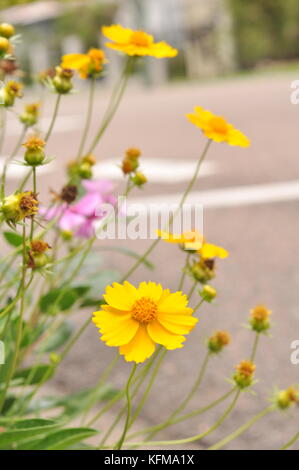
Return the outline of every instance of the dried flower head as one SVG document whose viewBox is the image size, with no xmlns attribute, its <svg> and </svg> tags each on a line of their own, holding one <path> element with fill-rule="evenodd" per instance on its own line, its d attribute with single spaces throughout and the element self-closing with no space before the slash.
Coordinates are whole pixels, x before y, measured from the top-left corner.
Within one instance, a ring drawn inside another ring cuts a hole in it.
<svg viewBox="0 0 299 470">
<path fill-rule="evenodd" d="M 257 306 L 253 308 L 250 312 L 250 325 L 252 329 L 253 330 L 259 333 L 265 332 L 266 331 L 270 328 L 271 324 L 270 323 L 269 318 L 272 313 L 273 312 L 266 307 L 267 306 L 261 305 L 257 305 Z"/>
<path fill-rule="evenodd" d="M 236 372 L 233 377 L 234 380 L 237 385 L 242 389 L 248 387 L 252 384 L 253 379 L 256 368 L 255 364 L 253 364 L 253 362 L 249 360 L 242 360 L 236 367 Z"/>
<path fill-rule="evenodd" d="M 224 331 L 217 331 L 209 338 L 208 343 L 208 347 L 210 352 L 213 353 L 219 353 L 226 346 L 230 344 L 231 340 L 231 338 L 228 332 Z"/>
</svg>

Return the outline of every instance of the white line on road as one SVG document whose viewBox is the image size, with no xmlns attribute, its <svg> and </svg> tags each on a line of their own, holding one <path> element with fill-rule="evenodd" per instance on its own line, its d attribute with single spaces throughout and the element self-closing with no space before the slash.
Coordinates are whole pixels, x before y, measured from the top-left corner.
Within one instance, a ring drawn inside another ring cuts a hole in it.
<svg viewBox="0 0 299 470">
<path fill-rule="evenodd" d="M 294 181 L 245 186 L 233 187 L 227 188 L 193 192 L 190 194 L 186 202 L 189 204 L 203 204 L 204 208 L 214 208 L 237 207 L 246 205 L 263 204 L 296 200 L 299 199 L 299 179 Z M 181 193 L 164 194 L 147 197 L 130 199 L 130 203 L 147 205 L 152 204 L 177 204 L 181 197 Z"/>
</svg>

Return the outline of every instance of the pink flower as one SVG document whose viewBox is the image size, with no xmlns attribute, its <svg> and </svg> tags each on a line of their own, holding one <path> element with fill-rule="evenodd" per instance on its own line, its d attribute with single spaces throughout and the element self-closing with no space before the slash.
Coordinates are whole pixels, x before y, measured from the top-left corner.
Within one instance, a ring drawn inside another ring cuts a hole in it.
<svg viewBox="0 0 299 470">
<path fill-rule="evenodd" d="M 116 198 L 111 193 L 113 189 L 113 186 L 111 182 L 106 180 L 97 180 L 95 181 L 85 180 L 81 182 L 86 192 L 86 193 L 78 202 L 72 205 L 68 205 L 64 203 L 57 207 L 49 209 L 42 209 L 42 213 L 48 221 L 53 218 L 57 218 L 58 225 L 61 230 L 74 232 L 76 236 L 84 238 L 90 238 L 94 232 L 94 223 L 105 216 L 105 212 L 100 210 L 101 206 L 108 203 L 114 205 L 116 204 Z"/>
</svg>

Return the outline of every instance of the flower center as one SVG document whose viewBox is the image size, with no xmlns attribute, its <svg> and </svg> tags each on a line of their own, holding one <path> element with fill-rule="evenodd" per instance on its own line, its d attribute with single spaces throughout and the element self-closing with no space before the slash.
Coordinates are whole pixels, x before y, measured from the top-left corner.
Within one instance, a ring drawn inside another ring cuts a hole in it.
<svg viewBox="0 0 299 470">
<path fill-rule="evenodd" d="M 134 32 L 133 32 L 130 38 L 130 43 L 136 46 L 143 47 L 148 47 L 151 43 L 151 37 L 146 33 L 142 31 L 136 31 Z"/>
<path fill-rule="evenodd" d="M 210 121 L 210 125 L 214 131 L 222 134 L 226 134 L 228 130 L 228 125 L 224 118 L 215 116 L 213 117 L 212 117 Z"/>
<path fill-rule="evenodd" d="M 135 302 L 132 308 L 132 318 L 138 322 L 146 324 L 152 322 L 157 316 L 157 304 L 152 300 L 149 298 L 143 297 L 141 298 Z"/>
</svg>

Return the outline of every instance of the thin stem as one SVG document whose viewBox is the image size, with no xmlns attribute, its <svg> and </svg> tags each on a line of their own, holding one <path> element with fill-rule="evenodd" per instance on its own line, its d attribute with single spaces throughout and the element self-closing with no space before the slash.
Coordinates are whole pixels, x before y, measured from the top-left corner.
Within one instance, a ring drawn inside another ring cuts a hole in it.
<svg viewBox="0 0 299 470">
<path fill-rule="evenodd" d="M 297 432 L 281 449 L 282 450 L 286 450 L 290 447 L 295 443 L 296 443 L 299 438 L 299 432 Z"/>
<path fill-rule="evenodd" d="M 6 178 L 8 166 L 11 161 L 16 155 L 25 137 L 27 130 L 27 126 L 24 126 L 20 135 L 19 139 L 18 139 L 16 144 L 10 155 L 6 160 L 4 164 L 1 180 L 1 198 L 2 200 L 5 196 L 5 190 Z"/>
<path fill-rule="evenodd" d="M 92 117 L 94 100 L 94 96 L 96 81 L 93 77 L 90 81 L 89 92 L 88 106 L 86 120 L 80 144 L 78 151 L 77 157 L 77 161 L 79 161 L 80 157 L 82 157 L 83 150 L 85 145 L 88 134 L 90 127 Z"/>
<path fill-rule="evenodd" d="M 127 402 L 127 414 L 125 423 L 122 435 L 119 441 L 115 447 L 115 450 L 119 450 L 121 449 L 125 439 L 129 426 L 131 415 L 131 405 L 130 390 L 130 386 L 136 370 L 137 369 L 137 365 L 138 364 L 134 363 L 131 373 L 127 382 L 126 388 L 125 391 Z"/>
<path fill-rule="evenodd" d="M 20 287 L 20 293 L 21 299 L 19 317 L 17 329 L 17 334 L 16 338 L 15 351 L 7 375 L 5 387 L 0 401 L 0 411 L 1 413 L 5 401 L 10 382 L 14 374 L 17 365 L 20 348 L 21 344 L 23 327 L 23 318 L 24 312 L 25 300 L 26 284 L 25 286 L 27 268 L 26 261 L 26 227 L 24 223 L 23 228 L 23 235 L 22 252 L 23 258 L 22 273 L 22 277 Z"/>
<path fill-rule="evenodd" d="M 208 448 L 208 450 L 218 450 L 222 448 L 227 444 L 239 436 L 267 414 L 271 412 L 275 409 L 272 405 L 263 410 L 246 423 L 240 427 L 235 431 L 225 438 Z"/>
<path fill-rule="evenodd" d="M 210 146 L 212 141 L 209 139 L 206 144 L 202 153 L 198 161 L 194 174 L 186 188 L 179 203 L 178 212 L 182 207 L 185 202 L 195 183 L 198 177 L 201 166 L 205 158 Z M 157 238 L 149 247 L 145 252 L 136 262 L 123 277 L 121 282 L 128 279 L 132 274 L 139 266 L 140 264 L 144 262 L 149 255 L 155 248 L 158 244 L 161 238 Z M 168 226 L 170 225 L 174 218 L 174 215 L 169 217 Z"/>
<path fill-rule="evenodd" d="M 129 445 L 140 446 L 145 446 L 143 445 L 152 446 L 177 445 L 198 441 L 210 434 L 220 426 L 225 420 L 229 415 L 234 408 L 240 395 L 241 391 L 242 390 L 238 389 L 232 402 L 226 409 L 219 419 L 216 421 L 214 425 L 210 427 L 207 431 L 188 438 L 175 440 L 157 441 L 149 441 L 134 443 L 134 442 Z"/>
<path fill-rule="evenodd" d="M 258 344 L 259 342 L 260 334 L 257 332 L 255 336 L 255 338 L 252 352 L 250 361 L 254 362 L 256 356 Z"/>
<path fill-rule="evenodd" d="M 197 285 L 197 281 L 195 281 L 188 294 L 188 296 L 189 302 L 195 290 Z"/>
<path fill-rule="evenodd" d="M 36 167 L 34 167 L 32 168 L 33 184 L 33 194 L 36 195 L 37 193 L 37 188 L 36 171 Z M 32 241 L 33 237 L 34 229 L 34 216 L 32 216 L 31 221 L 30 237 L 30 241 Z"/>
<path fill-rule="evenodd" d="M 56 119 L 57 117 L 61 99 L 61 95 L 59 94 L 57 94 L 57 96 L 53 114 L 52 117 L 49 128 L 45 136 L 45 142 L 47 142 L 48 141 L 50 137 L 55 124 Z"/>
<path fill-rule="evenodd" d="M 214 401 L 207 405 L 201 408 L 195 410 L 191 412 L 185 414 L 172 420 L 171 422 L 167 424 L 167 427 L 171 426 L 180 422 L 187 421 L 185 420 L 191 419 L 208 411 L 214 407 L 221 403 L 229 397 L 235 390 L 235 388 L 233 388 L 227 392 L 223 395 Z M 152 426 L 136 432 L 129 436 L 130 439 L 139 435 L 148 433 L 156 431 L 157 432 L 164 429 L 166 427 L 165 422 Z"/>
<path fill-rule="evenodd" d="M 206 299 L 202 298 L 195 307 L 193 311 L 193 314 L 195 314 L 202 304 L 203 304 L 205 300 Z"/>
<path fill-rule="evenodd" d="M 87 154 L 91 154 L 94 150 L 103 135 L 113 118 L 117 110 L 124 93 L 130 76 L 132 71 L 132 67 L 135 59 L 133 57 L 129 57 L 126 62 L 123 73 L 112 94 L 111 99 L 106 112 L 104 116 L 103 121 L 100 128 L 93 141 L 87 153 Z"/>
<path fill-rule="evenodd" d="M 183 288 L 186 275 L 186 270 L 189 264 L 189 260 L 191 255 L 192 254 L 188 253 L 186 259 L 186 261 L 184 267 L 182 271 L 182 274 L 179 283 L 178 290 L 181 291 L 182 291 Z"/>
</svg>

